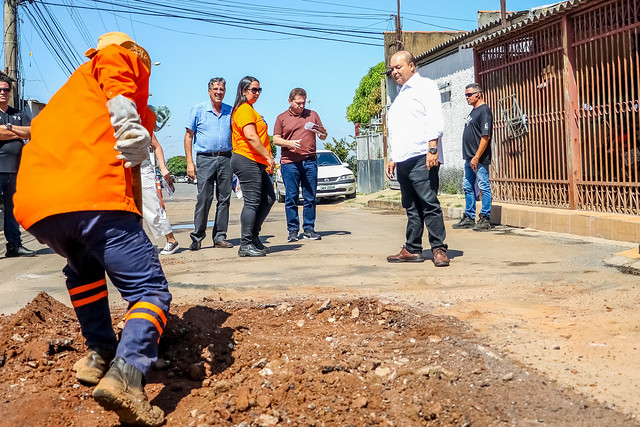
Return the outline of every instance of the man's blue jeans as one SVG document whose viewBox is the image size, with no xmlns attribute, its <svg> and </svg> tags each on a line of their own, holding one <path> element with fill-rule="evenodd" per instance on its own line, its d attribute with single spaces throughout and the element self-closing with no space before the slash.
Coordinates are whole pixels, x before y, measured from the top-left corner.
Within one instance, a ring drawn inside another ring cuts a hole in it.
<svg viewBox="0 0 640 427">
<path fill-rule="evenodd" d="M 316 198 L 318 167 L 317 160 L 305 160 L 281 165 L 281 172 L 285 189 L 285 210 L 287 221 L 287 228 L 289 232 L 294 231 L 299 231 L 300 227 L 298 210 L 299 200 L 299 187 L 302 186 L 303 206 L 303 231 L 314 230 L 316 215 Z"/>
<path fill-rule="evenodd" d="M 480 214 L 490 219 L 492 196 L 489 178 L 489 165 L 485 165 L 480 163 L 478 165 L 477 171 L 472 170 L 469 159 L 465 161 L 463 187 L 465 195 L 465 202 L 466 206 L 465 213 L 468 217 L 475 220 L 476 214 L 476 194 L 475 187 L 476 181 L 482 193 L 482 205 Z"/>
</svg>

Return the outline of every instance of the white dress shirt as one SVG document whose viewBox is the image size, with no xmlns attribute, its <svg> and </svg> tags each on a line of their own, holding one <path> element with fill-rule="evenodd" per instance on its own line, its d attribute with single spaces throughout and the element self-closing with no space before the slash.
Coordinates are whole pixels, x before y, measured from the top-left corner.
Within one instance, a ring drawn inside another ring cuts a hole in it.
<svg viewBox="0 0 640 427">
<path fill-rule="evenodd" d="M 427 154 L 429 147 L 429 141 L 437 139 L 438 158 L 440 163 L 444 163 L 441 137 L 443 133 L 444 123 L 441 107 L 441 99 L 439 90 L 435 81 L 421 76 L 417 72 L 403 85 L 399 89 L 398 95 L 393 102 L 388 112 L 389 160 L 396 162 L 401 162 L 416 156 Z"/>
</svg>

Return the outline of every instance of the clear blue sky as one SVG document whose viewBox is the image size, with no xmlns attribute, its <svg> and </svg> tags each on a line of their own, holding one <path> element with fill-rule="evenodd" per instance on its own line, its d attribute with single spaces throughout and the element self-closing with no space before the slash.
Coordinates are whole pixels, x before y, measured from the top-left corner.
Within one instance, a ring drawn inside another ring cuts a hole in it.
<svg viewBox="0 0 640 427">
<path fill-rule="evenodd" d="M 36 0 L 37 9 L 28 3 L 19 6 L 19 29 L 22 76 L 25 80 L 23 97 L 47 102 L 68 77 L 41 38 L 36 23 L 55 17 L 78 61 L 87 48 L 95 45 L 99 36 L 108 31 L 125 31 L 148 51 L 153 62 L 161 62 L 152 69 L 150 105 L 167 105 L 172 113 L 169 125 L 157 134 L 167 158 L 183 154 L 184 125 L 191 105 L 208 100 L 207 83 L 212 76 L 223 76 L 227 81 L 226 103 L 233 104 L 238 81 L 247 74 L 259 79 L 264 91 L 255 107 L 265 118 L 271 129 L 277 115 L 288 108 L 287 97 L 293 87 L 302 87 L 307 90 L 312 108 L 318 112 L 329 133 L 329 141 L 354 134 L 353 125 L 346 120 L 345 112 L 361 79 L 370 67 L 383 60 L 382 31 L 393 31 L 395 27 L 390 15 L 396 13 L 396 0 L 311 0 L 241 1 L 154 0 Z M 500 0 L 461 0 L 443 3 L 420 0 L 401 0 L 401 11 L 404 31 L 472 30 L 477 27 L 477 10 L 500 10 Z M 548 3 L 531 0 L 507 0 L 507 9 L 511 11 L 528 9 Z M 373 45 L 352 44 L 314 38 L 309 36 L 359 41 Z M 308 32 L 303 27 L 316 27 L 320 32 Z M 179 15 L 192 18 L 169 17 L 165 15 Z M 49 35 L 48 39 L 57 41 L 57 37 Z M 339 29 L 339 34 L 327 33 Z M 370 38 L 355 38 L 358 34 Z M 63 5 L 74 5 L 73 10 Z"/>
</svg>

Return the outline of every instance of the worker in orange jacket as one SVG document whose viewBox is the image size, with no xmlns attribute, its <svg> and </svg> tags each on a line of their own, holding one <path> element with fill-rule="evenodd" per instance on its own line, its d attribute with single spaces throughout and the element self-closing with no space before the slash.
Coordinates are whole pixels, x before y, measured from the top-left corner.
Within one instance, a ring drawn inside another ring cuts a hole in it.
<svg viewBox="0 0 640 427">
<path fill-rule="evenodd" d="M 149 426 L 161 425 L 164 421 L 163 411 L 150 404 L 144 390 L 144 378 L 157 358 L 158 342 L 167 321 L 171 295 L 155 249 L 142 228 L 139 209 L 134 199 L 134 183 L 132 168 L 146 159 L 155 117 L 147 107 L 150 61 L 148 53 L 124 33 L 112 32 L 100 37 L 96 48 L 86 51 L 89 61 L 81 65 L 32 122 L 32 139 L 24 148 L 17 183 L 14 212 L 18 222 L 41 242 L 48 245 L 67 260 L 65 268 L 66 284 L 88 348 L 87 354 L 74 365 L 78 380 L 96 386 L 92 395 L 104 408 L 116 411 L 122 423 Z M 119 343 L 116 338 L 110 316 L 106 275 L 130 305 Z"/>
</svg>

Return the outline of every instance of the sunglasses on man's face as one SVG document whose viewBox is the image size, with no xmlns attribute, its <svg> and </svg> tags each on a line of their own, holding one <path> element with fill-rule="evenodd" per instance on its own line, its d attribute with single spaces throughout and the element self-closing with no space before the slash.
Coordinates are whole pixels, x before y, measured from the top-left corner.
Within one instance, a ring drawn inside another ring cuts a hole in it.
<svg viewBox="0 0 640 427">
<path fill-rule="evenodd" d="M 465 97 L 469 98 L 474 95 L 478 93 L 477 90 L 476 92 L 466 93 L 465 92 Z"/>
<path fill-rule="evenodd" d="M 250 91 L 254 94 L 260 94 L 262 92 L 262 88 L 257 88 L 253 87 L 255 88 L 249 88 L 249 92 Z"/>
<path fill-rule="evenodd" d="M 0 88 L 0 92 L 2 92 L 9 93 L 11 90 L 11 88 Z"/>
</svg>

